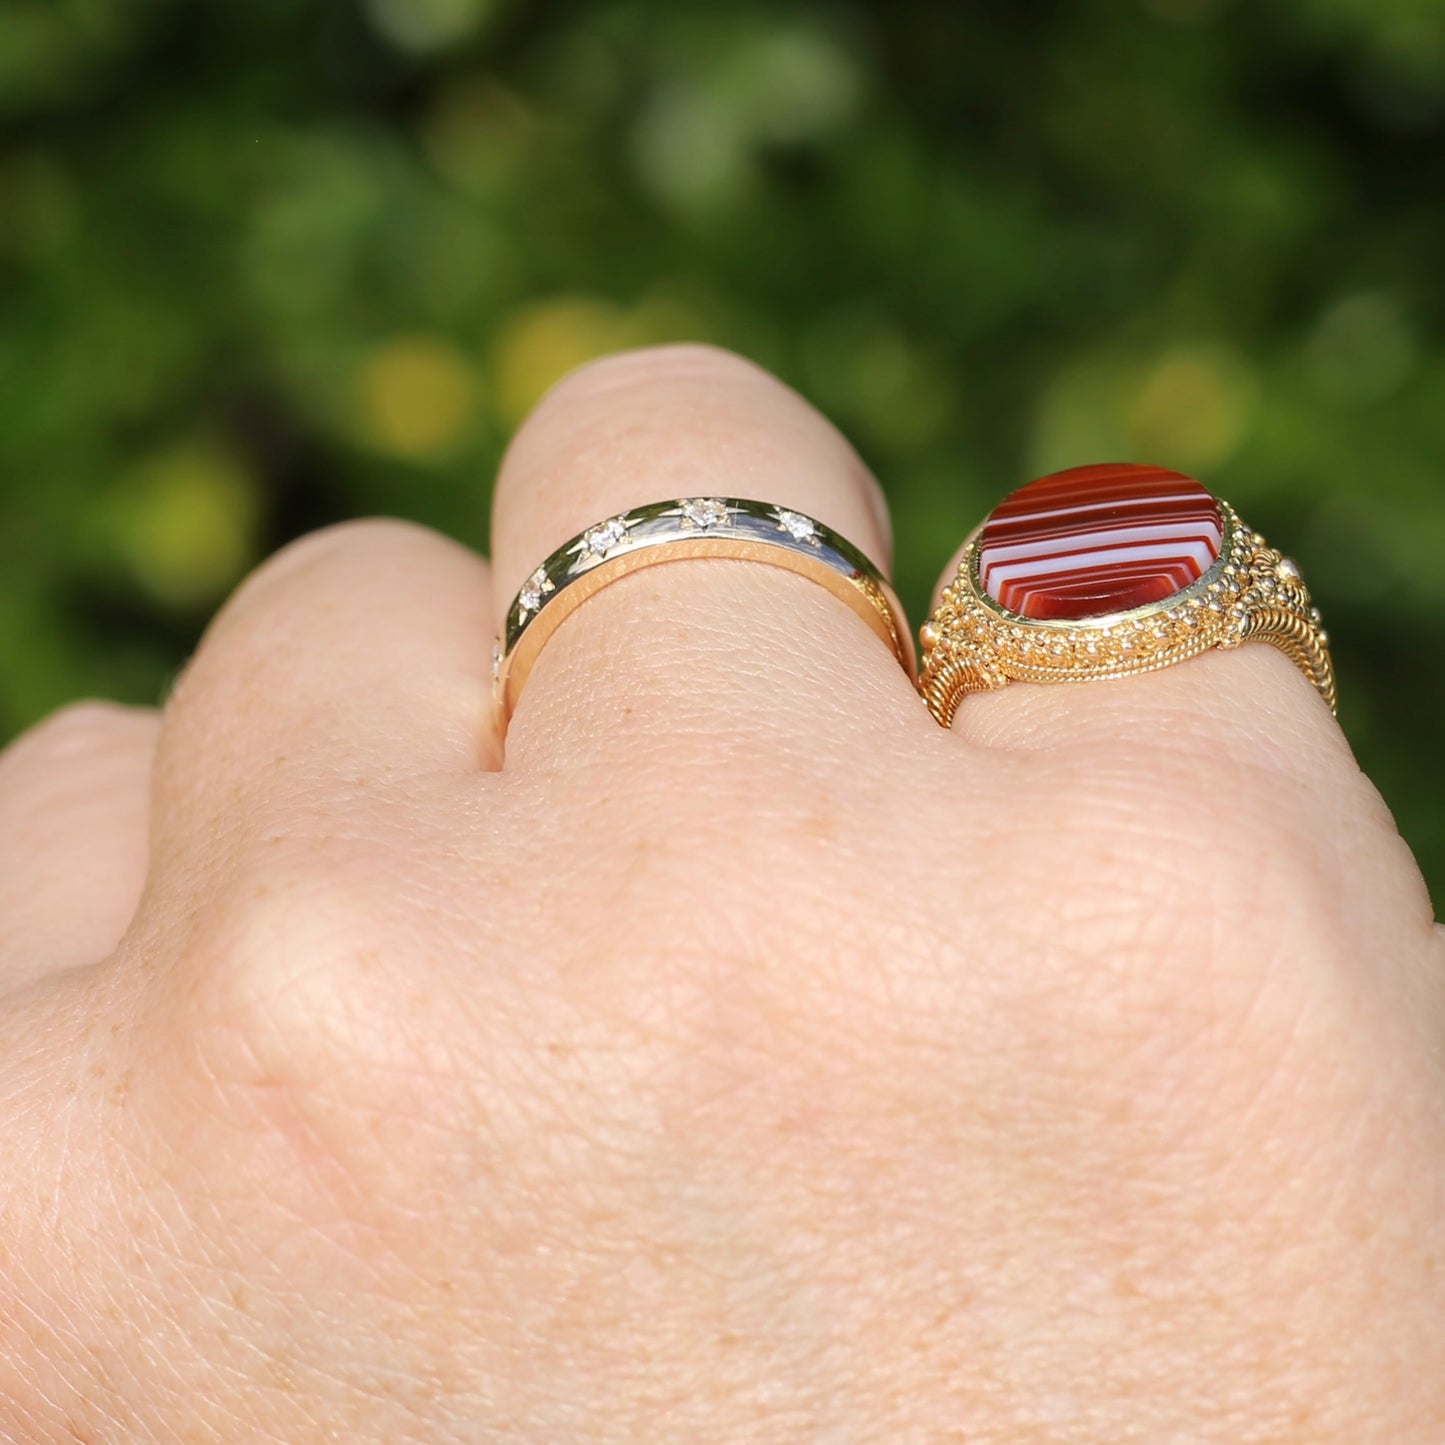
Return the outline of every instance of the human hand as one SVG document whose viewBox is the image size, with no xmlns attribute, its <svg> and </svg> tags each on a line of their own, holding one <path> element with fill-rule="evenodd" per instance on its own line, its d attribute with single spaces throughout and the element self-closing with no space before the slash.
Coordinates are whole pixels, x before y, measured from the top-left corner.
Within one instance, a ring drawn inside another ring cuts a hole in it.
<svg viewBox="0 0 1445 1445">
<path fill-rule="evenodd" d="M 564 381 L 518 434 L 498 487 L 493 568 L 451 542 L 396 522 L 349 525 L 301 542 L 264 567 L 225 608 L 160 717 L 90 707 L 46 722 L 0 758 L 0 1139 L 0 1435 L 9 1440 L 683 1441 L 1434 1442 L 1445 1438 L 1445 948 L 1415 866 L 1317 694 L 1273 648 L 1252 646 L 1114 685 L 1011 689 L 966 700 L 951 733 L 936 727 L 886 648 L 822 587 L 772 568 L 712 559 L 650 568 L 597 594 L 549 642 L 502 743 L 486 670 L 497 617 L 538 560 L 586 524 L 659 496 L 758 496 L 820 517 L 881 561 L 888 548 L 880 495 L 840 437 L 791 393 L 734 357 L 679 347 L 610 359 Z"/>
</svg>

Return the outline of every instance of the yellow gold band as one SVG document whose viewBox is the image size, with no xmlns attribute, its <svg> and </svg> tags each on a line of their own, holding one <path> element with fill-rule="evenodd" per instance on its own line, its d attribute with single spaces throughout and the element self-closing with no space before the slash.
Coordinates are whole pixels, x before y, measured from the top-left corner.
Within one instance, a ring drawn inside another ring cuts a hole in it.
<svg viewBox="0 0 1445 1445">
<path fill-rule="evenodd" d="M 495 695 L 505 717 L 510 717 L 537 656 L 564 619 L 605 586 L 644 567 L 696 557 L 724 557 L 780 567 L 815 580 L 848 605 L 890 649 L 912 679 L 916 671 L 911 633 L 896 595 L 876 567 L 853 545 L 815 518 L 773 504 L 734 498 L 688 498 L 651 503 L 597 523 L 554 552 L 528 577 L 508 610 L 504 633 L 493 650 Z"/>
</svg>

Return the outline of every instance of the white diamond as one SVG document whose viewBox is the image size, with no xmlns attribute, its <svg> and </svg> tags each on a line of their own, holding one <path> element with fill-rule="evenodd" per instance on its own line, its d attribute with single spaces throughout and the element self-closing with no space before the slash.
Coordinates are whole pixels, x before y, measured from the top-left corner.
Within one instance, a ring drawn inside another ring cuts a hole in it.
<svg viewBox="0 0 1445 1445">
<path fill-rule="evenodd" d="M 810 542 L 816 545 L 818 541 L 816 525 L 812 519 L 802 514 L 784 509 L 776 509 L 774 514 L 780 528 L 798 542 Z"/>
<path fill-rule="evenodd" d="M 491 677 L 494 687 L 499 681 L 504 654 L 501 640 L 494 640 L 491 653 Z"/>
<path fill-rule="evenodd" d="M 1296 581 L 1301 580 L 1302 574 L 1300 567 L 1293 559 L 1284 556 L 1277 565 L 1276 570 L 1281 578 Z"/>
<path fill-rule="evenodd" d="M 626 535 L 627 525 L 621 517 L 615 517 L 587 529 L 583 536 L 584 550 L 598 557 L 604 556 L 609 550 L 623 540 Z"/>
<path fill-rule="evenodd" d="M 554 590 L 554 585 L 547 577 L 543 568 L 539 567 L 523 585 L 518 595 L 518 605 L 523 616 L 538 609 L 545 594 Z"/>
<path fill-rule="evenodd" d="M 685 499 L 679 503 L 679 509 L 684 519 L 693 526 L 705 530 L 715 526 L 726 524 L 729 519 L 729 508 L 719 499 L 706 498 L 704 499 Z"/>
</svg>

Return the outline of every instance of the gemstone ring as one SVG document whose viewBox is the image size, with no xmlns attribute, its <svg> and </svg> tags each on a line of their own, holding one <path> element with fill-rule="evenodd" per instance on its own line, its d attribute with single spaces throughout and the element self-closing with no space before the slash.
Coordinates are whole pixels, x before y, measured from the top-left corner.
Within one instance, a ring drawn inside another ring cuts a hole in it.
<svg viewBox="0 0 1445 1445">
<path fill-rule="evenodd" d="M 1215 648 L 1230 649 L 1250 641 L 1268 642 L 1287 654 L 1335 711 L 1336 685 L 1325 632 L 1296 563 L 1267 545 L 1232 509 L 1192 478 L 1162 468 L 1125 463 L 1072 468 L 1031 483 L 1004 500 L 968 540 L 956 574 L 921 633 L 923 659 L 920 688 L 934 718 L 948 728 L 964 695 L 1021 681 L 1047 683 L 1110 679 L 1157 671 Z"/>
<path fill-rule="evenodd" d="M 852 544 L 818 520 L 775 504 L 733 498 L 706 497 L 660 501 L 597 522 L 550 555 L 523 583 L 507 612 L 503 632 L 493 649 L 493 679 L 496 698 L 505 719 L 510 717 L 541 648 L 570 613 L 606 585 L 643 567 L 687 558 L 723 557 L 770 564 L 809 577 L 848 605 L 887 645 L 912 679 L 916 671 L 910 630 L 895 593 L 875 566 Z"/>
</svg>

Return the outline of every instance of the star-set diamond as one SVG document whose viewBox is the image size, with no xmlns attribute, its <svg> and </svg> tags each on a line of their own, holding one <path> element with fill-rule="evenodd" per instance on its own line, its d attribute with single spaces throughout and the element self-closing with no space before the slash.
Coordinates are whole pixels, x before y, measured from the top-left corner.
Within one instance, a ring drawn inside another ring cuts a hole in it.
<svg viewBox="0 0 1445 1445">
<path fill-rule="evenodd" d="M 628 523 L 623 516 L 616 516 L 590 528 L 583 534 L 580 558 L 584 560 L 589 557 L 596 558 L 603 557 L 627 536 Z"/>
<path fill-rule="evenodd" d="M 703 530 L 727 524 L 730 517 L 730 510 L 722 500 L 712 498 L 686 499 L 679 502 L 679 510 L 684 521 L 691 526 Z"/>
<path fill-rule="evenodd" d="M 816 523 L 810 518 L 797 512 L 779 508 L 773 512 L 780 530 L 785 532 L 796 542 L 819 545 L 820 540 Z"/>
<path fill-rule="evenodd" d="M 523 617 L 539 609 L 545 595 L 555 590 L 555 585 L 547 576 L 544 568 L 539 567 L 524 583 L 518 594 L 518 606 Z"/>
</svg>

